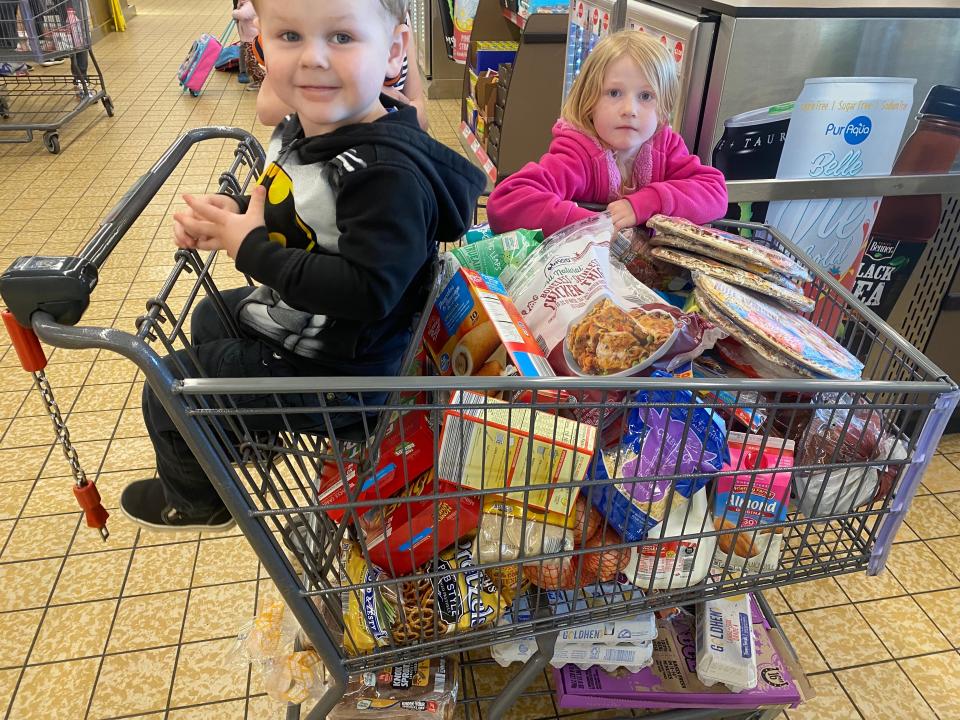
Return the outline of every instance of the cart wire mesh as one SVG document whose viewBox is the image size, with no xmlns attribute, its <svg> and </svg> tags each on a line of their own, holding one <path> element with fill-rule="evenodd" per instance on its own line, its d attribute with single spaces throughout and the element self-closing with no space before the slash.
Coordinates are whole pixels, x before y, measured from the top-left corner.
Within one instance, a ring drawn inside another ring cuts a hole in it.
<svg viewBox="0 0 960 720">
<path fill-rule="evenodd" d="M 191 341 L 189 319 L 201 301 L 215 311 L 230 334 L 244 333 L 213 276 L 219 257 L 178 250 L 171 273 L 139 322 L 136 337 L 111 329 L 63 326 L 41 311 L 32 322 L 40 338 L 56 347 L 104 347 L 134 360 L 187 441 L 331 673 L 334 686 L 311 716 L 319 717 L 340 698 L 348 675 L 481 648 L 579 625 L 632 617 L 640 613 L 857 571 L 878 573 L 958 396 L 955 385 L 784 238 L 764 226 L 741 224 L 735 227 L 804 264 L 814 277 L 805 292 L 819 301 L 809 320 L 839 336 L 866 364 L 861 381 L 786 379 L 597 378 L 439 377 L 418 352 L 428 312 L 416 319 L 401 376 L 389 378 L 308 377 L 208 378 Z M 99 267 L 194 142 L 226 136 L 241 140 L 234 162 L 221 177 L 222 191 L 241 194 L 256 178 L 264 158 L 258 143 L 241 130 L 210 128 L 186 135 L 123 199 L 82 256 Z M 755 453 L 769 462 L 719 470 L 704 428 L 725 429 L 738 418 L 748 418 Z M 718 477 L 737 483 L 744 498 L 761 498 L 766 521 L 752 523 L 747 500 L 733 513 L 722 513 Z M 424 310 L 431 309 L 443 278 L 437 274 L 424 290 Z M 521 596 L 532 611 L 507 623 L 508 610 Z M 619 440 L 638 427 L 647 429 L 631 449 Z M 626 469 L 643 456 L 654 473 Z M 669 425 L 673 445 L 650 428 Z M 392 477 L 400 494 L 383 491 Z"/>
</svg>

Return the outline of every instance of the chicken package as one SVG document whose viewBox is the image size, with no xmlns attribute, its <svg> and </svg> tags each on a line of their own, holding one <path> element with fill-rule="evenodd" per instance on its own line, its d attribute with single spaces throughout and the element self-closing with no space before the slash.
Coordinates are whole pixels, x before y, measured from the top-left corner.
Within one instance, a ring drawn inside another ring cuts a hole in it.
<svg viewBox="0 0 960 720">
<path fill-rule="evenodd" d="M 638 375 L 654 365 L 669 370 L 700 355 L 725 334 L 696 315 L 684 314 L 634 277 L 621 260 L 627 244 L 616 233 L 608 213 L 575 224 L 554 234 L 532 252 L 506 282 L 507 290 L 557 375 L 579 377 L 622 377 Z M 616 418 L 616 412 L 582 411 L 578 419 L 603 427 Z"/>
</svg>

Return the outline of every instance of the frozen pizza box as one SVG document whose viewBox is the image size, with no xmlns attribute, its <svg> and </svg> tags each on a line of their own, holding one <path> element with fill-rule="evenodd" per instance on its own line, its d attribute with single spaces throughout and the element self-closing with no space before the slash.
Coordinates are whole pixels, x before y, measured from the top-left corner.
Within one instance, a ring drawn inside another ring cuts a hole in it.
<svg viewBox="0 0 960 720">
<path fill-rule="evenodd" d="M 636 673 L 614 675 L 597 668 L 581 669 L 570 664 L 554 672 L 560 707 L 565 708 L 759 708 L 796 707 L 812 694 L 800 667 L 787 648 L 782 635 L 778 630 L 766 627 L 763 615 L 753 605 L 753 627 L 759 676 L 758 687 L 735 694 L 720 683 L 708 688 L 699 681 L 696 671 L 696 623 L 692 616 L 684 615 L 671 619 L 658 620 L 658 637 L 653 642 L 652 665 Z"/>
</svg>

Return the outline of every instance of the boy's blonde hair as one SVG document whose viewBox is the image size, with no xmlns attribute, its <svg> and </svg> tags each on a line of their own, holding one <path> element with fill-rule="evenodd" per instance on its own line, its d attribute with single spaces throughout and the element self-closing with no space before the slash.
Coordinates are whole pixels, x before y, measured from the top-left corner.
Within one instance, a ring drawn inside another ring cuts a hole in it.
<svg viewBox="0 0 960 720">
<path fill-rule="evenodd" d="M 648 33 L 635 31 L 619 31 L 602 40 L 589 55 L 571 89 L 562 111 L 562 118 L 587 134 L 597 137 L 592 118 L 593 111 L 602 94 L 604 77 L 609 65 L 625 55 L 631 58 L 642 70 L 656 95 L 658 121 L 661 127 L 669 123 L 670 115 L 677 101 L 680 90 L 676 62 L 666 47 Z"/>
<path fill-rule="evenodd" d="M 410 0 L 379 0 L 382 7 L 390 16 L 396 19 L 398 23 L 406 23 L 409 12 L 409 4 Z M 258 11 L 267 0 L 251 0 L 251 2 Z"/>
<path fill-rule="evenodd" d="M 379 0 L 383 8 L 391 17 L 396 19 L 398 23 L 406 23 L 409 12 L 409 0 Z"/>
</svg>

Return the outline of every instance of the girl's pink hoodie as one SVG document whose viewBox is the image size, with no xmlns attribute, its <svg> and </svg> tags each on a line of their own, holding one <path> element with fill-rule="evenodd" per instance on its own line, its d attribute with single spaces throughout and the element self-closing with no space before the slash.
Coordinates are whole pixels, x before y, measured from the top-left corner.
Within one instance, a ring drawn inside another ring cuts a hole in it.
<svg viewBox="0 0 960 720">
<path fill-rule="evenodd" d="M 499 184 L 490 196 L 487 209 L 490 226 L 494 232 L 501 233 L 520 228 L 541 229 L 547 235 L 595 213 L 579 207 L 576 202 L 607 204 L 622 197 L 630 202 L 640 225 L 657 213 L 682 217 L 697 223 L 705 223 L 723 216 L 727 209 L 727 193 L 724 178 L 720 171 L 702 164 L 697 156 L 690 154 L 681 136 L 668 127 L 663 128 L 641 147 L 634 166 L 633 186 L 640 189 L 623 197 L 621 176 L 613 152 L 603 148 L 600 142 L 560 119 L 553 128 L 554 138 L 548 151 L 538 163 L 531 162 Z"/>
</svg>

